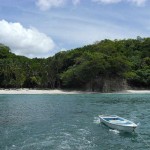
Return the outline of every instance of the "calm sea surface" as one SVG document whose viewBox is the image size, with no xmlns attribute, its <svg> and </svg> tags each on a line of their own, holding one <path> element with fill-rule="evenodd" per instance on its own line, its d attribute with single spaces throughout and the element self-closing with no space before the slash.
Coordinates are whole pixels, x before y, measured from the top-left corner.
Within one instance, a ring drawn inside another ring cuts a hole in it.
<svg viewBox="0 0 150 150">
<path fill-rule="evenodd" d="M 82 94 L 77 95 L 0 95 L 0 150 L 146 150 L 150 149 L 149 144 L 150 146 L 150 94 Z M 113 114 L 118 115 L 133 121 L 139 125 L 135 133 L 131 134 L 127 133 L 122 133 L 116 130 L 112 130 L 101 124 L 100 123 L 98 117 L 99 114 Z"/>
</svg>

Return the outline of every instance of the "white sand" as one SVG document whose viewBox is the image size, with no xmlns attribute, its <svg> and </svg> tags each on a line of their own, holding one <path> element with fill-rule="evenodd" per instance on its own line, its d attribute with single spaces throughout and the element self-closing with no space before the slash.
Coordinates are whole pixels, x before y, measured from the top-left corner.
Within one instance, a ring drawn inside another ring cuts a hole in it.
<svg viewBox="0 0 150 150">
<path fill-rule="evenodd" d="M 83 93 L 88 94 L 92 93 L 93 92 L 88 92 L 74 91 L 70 91 L 56 90 L 41 90 L 27 89 L 0 89 L 0 94 L 85 94 Z"/>
<path fill-rule="evenodd" d="M 97 92 L 92 92 L 76 91 L 72 91 L 56 90 L 42 90 L 26 89 L 0 89 L 0 94 L 90 94 L 99 93 Z M 131 93 L 136 94 L 144 94 L 149 93 L 150 95 L 150 90 L 128 90 L 120 92 L 115 92 L 113 93 L 124 94 L 131 94 L 129 93 L 133 94 Z M 109 94 L 111 94 L 110 92 Z"/>
<path fill-rule="evenodd" d="M 150 95 L 150 90 L 126 90 L 128 94 L 129 93 L 136 93 L 134 94 L 138 93 L 136 94 L 140 93 L 138 94 L 144 94 L 149 93 Z"/>
</svg>

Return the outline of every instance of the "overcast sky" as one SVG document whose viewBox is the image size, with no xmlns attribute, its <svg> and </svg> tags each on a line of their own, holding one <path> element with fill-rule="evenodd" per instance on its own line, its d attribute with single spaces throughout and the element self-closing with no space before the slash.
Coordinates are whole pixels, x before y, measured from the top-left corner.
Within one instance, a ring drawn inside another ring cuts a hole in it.
<svg viewBox="0 0 150 150">
<path fill-rule="evenodd" d="M 150 0 L 0 0 L 0 42 L 10 47 L 15 54 L 24 55 L 30 57 L 49 57 L 62 50 L 67 50 L 79 47 L 99 41 L 105 39 L 115 39 L 136 38 L 137 36 L 146 37 L 150 37 Z"/>
</svg>

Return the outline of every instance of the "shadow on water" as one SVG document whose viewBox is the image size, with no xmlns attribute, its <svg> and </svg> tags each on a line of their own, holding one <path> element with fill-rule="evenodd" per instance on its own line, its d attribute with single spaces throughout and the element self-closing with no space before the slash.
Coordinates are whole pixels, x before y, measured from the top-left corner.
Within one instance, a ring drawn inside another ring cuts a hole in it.
<svg viewBox="0 0 150 150">
<path fill-rule="evenodd" d="M 136 131 L 132 132 L 125 132 L 114 129 L 109 128 L 109 127 L 102 123 L 99 124 L 99 126 L 103 129 L 101 130 L 105 130 L 107 132 L 111 132 L 115 134 L 117 134 L 121 137 L 126 138 L 137 138 L 138 137 L 138 133 Z"/>
<path fill-rule="evenodd" d="M 138 136 L 138 133 L 134 132 L 129 133 L 127 132 L 119 132 L 119 134 L 121 137 L 128 138 L 135 138 L 135 140 Z"/>
</svg>

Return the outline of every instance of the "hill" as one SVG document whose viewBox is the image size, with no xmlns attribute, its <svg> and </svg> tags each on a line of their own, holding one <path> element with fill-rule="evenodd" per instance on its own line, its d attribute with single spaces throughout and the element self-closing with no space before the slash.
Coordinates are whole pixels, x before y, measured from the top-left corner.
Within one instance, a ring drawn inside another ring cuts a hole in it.
<svg viewBox="0 0 150 150">
<path fill-rule="evenodd" d="M 137 39 L 117 40 L 109 40 L 107 39 L 96 43 L 79 48 L 67 51 L 60 52 L 56 54 L 52 57 L 45 58 L 35 58 L 31 59 L 23 56 L 18 56 L 12 53 L 9 47 L 8 47 L 0 43 L 0 88 L 48 88 L 52 89 L 57 88 L 66 89 L 76 89 L 92 91 L 109 92 L 114 91 L 118 91 L 126 89 L 129 87 L 136 88 L 141 88 L 150 89 L 150 38 L 142 38 L 138 37 Z"/>
</svg>

